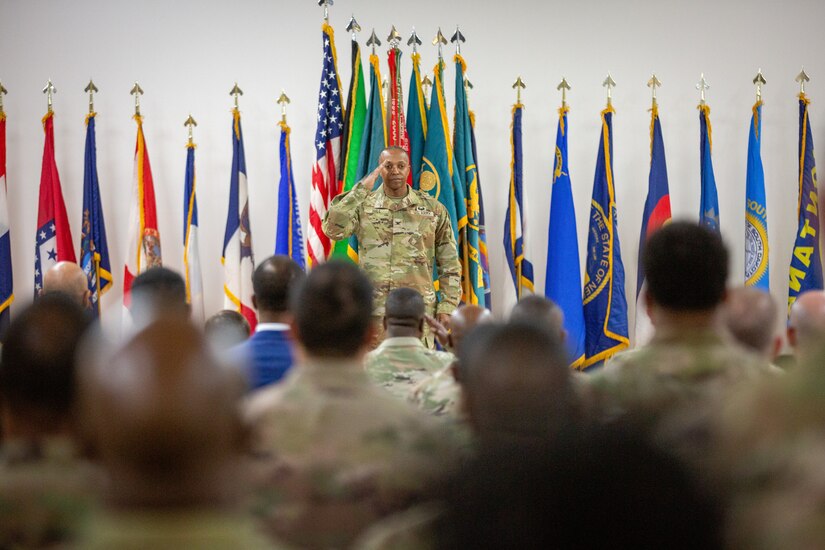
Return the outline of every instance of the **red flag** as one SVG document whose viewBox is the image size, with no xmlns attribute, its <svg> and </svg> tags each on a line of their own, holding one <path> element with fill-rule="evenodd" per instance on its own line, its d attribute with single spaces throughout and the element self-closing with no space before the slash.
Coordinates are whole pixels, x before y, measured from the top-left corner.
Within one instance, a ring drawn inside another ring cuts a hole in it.
<svg viewBox="0 0 825 550">
<path fill-rule="evenodd" d="M 39 197 L 35 254 L 35 297 L 42 288 L 43 274 L 58 261 L 76 261 L 66 209 L 62 194 L 58 170 L 55 162 L 53 112 L 49 111 L 42 120 L 45 134 L 45 138 Z"/>
<path fill-rule="evenodd" d="M 389 79 L 390 84 L 387 99 L 387 131 L 388 145 L 402 147 L 410 156 L 410 147 L 403 107 L 403 96 L 402 85 L 398 65 L 400 64 L 401 52 L 397 47 L 388 51 Z M 410 170 L 407 181 L 408 185 L 412 185 L 412 170 Z"/>
</svg>

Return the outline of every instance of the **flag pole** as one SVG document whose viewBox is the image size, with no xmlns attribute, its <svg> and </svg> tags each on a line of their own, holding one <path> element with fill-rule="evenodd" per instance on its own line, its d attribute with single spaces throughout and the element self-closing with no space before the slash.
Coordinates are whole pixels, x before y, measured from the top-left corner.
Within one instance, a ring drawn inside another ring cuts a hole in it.
<svg viewBox="0 0 825 550">
<path fill-rule="evenodd" d="M 703 72 L 700 75 L 700 81 L 696 85 L 696 89 L 700 91 L 700 106 L 706 106 L 706 99 L 705 94 L 706 90 L 710 89 L 710 85 L 705 78 Z"/>
<path fill-rule="evenodd" d="M 456 25 L 456 29 L 455 33 L 451 36 L 450 42 L 456 44 L 456 54 L 460 56 L 461 54 L 461 43 L 467 41 L 461 32 L 458 25 Z"/>
<path fill-rule="evenodd" d="M 239 111 L 239 96 L 243 95 L 243 91 L 238 86 L 237 82 L 235 82 L 233 87 L 228 94 L 234 97 L 234 109 Z"/>
<path fill-rule="evenodd" d="M 287 105 L 291 102 L 290 98 L 286 95 L 284 90 L 282 88 L 282 92 L 277 102 L 277 103 L 281 105 L 281 121 L 282 125 L 287 126 L 286 109 Z"/>
<path fill-rule="evenodd" d="M 3 102 L 3 96 L 7 94 L 8 90 L 2 85 L 2 82 L 0 82 L 0 118 L 3 118 L 5 114 Z"/>
<path fill-rule="evenodd" d="M 757 103 L 762 101 L 762 86 L 768 84 L 764 77 L 760 67 L 757 74 L 754 78 L 752 82 L 756 87 L 756 99 Z"/>
<path fill-rule="evenodd" d="M 51 79 L 48 79 L 47 84 L 42 91 L 43 93 L 47 95 L 47 113 L 53 113 L 53 94 L 57 93 L 57 90 L 52 83 Z"/>
<path fill-rule="evenodd" d="M 334 0 L 319 0 L 318 5 L 324 7 L 324 23 L 329 25 L 329 6 L 334 5 Z"/>
<path fill-rule="evenodd" d="M 418 36 L 416 32 L 415 27 L 413 27 L 411 36 L 407 42 L 407 45 L 412 46 L 412 53 L 417 55 L 417 46 L 422 44 L 422 42 Z"/>
<path fill-rule="evenodd" d="M 373 29 L 370 38 L 367 40 L 366 45 L 371 47 L 371 55 L 376 55 L 376 47 L 382 44 L 380 40 L 375 33 L 374 27 Z"/>
<path fill-rule="evenodd" d="M 184 126 L 188 128 L 188 140 L 187 147 L 191 148 L 195 146 L 193 139 L 193 128 L 197 126 L 197 123 L 190 113 L 188 117 L 184 123 Z"/>
<path fill-rule="evenodd" d="M 351 32 L 352 40 L 353 42 L 357 42 L 357 33 L 362 31 L 361 27 L 358 23 L 353 14 L 345 30 Z"/>
<path fill-rule="evenodd" d="M 100 254 L 94 249 L 92 257 L 95 271 L 95 282 L 97 301 L 95 305 L 99 316 L 101 309 L 100 301 L 102 297 L 100 283 Z M 86 120 L 95 115 L 94 106 L 94 93 L 99 91 L 91 78 L 84 90 L 89 94 L 89 112 Z"/>
<path fill-rule="evenodd" d="M 654 72 L 652 75 L 651 79 L 647 82 L 647 86 L 652 89 L 652 109 L 656 109 L 658 105 L 657 104 L 657 88 L 662 86 L 662 82 L 659 80 Z"/>
<path fill-rule="evenodd" d="M 99 91 L 91 78 L 84 91 L 89 94 L 89 115 L 94 114 L 94 93 Z"/>
<path fill-rule="evenodd" d="M 140 95 L 144 95 L 144 92 L 136 80 L 135 83 L 131 91 L 130 90 L 130 95 L 135 95 L 135 117 L 141 117 L 140 108 Z"/>
<path fill-rule="evenodd" d="M 522 259 L 518 262 L 514 256 L 514 260 L 516 263 L 517 287 L 517 299 L 520 300 L 523 292 L 523 284 L 522 269 L 524 258 L 524 235 L 522 230 Z M 515 108 L 523 108 L 523 105 L 521 101 L 521 93 L 522 89 L 526 89 L 526 85 L 520 75 L 512 86 L 517 91 L 517 100 Z M 510 215 L 515 215 L 514 213 Z"/>
<path fill-rule="evenodd" d="M 794 80 L 800 84 L 800 96 L 805 96 L 805 84 L 811 80 L 804 70 L 804 66 L 801 71 Z"/>
<path fill-rule="evenodd" d="M 562 92 L 562 109 L 567 109 L 566 95 L 567 91 L 571 90 L 571 87 L 564 76 L 556 88 Z"/>
<path fill-rule="evenodd" d="M 616 87 L 616 83 L 609 71 L 606 78 L 603 82 L 602 86 L 607 88 L 607 107 L 608 109 L 612 107 L 612 88 Z"/>
<path fill-rule="evenodd" d="M 442 46 L 448 44 L 448 43 L 442 32 L 439 26 L 437 34 L 432 41 L 432 45 L 437 45 L 438 49 L 438 56 L 439 64 L 443 62 L 443 53 Z"/>
</svg>

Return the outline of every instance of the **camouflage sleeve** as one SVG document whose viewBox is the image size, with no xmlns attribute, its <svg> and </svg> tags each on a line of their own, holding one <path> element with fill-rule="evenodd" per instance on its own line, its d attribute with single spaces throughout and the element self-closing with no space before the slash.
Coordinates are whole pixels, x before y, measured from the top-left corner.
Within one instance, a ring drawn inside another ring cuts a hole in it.
<svg viewBox="0 0 825 550">
<path fill-rule="evenodd" d="M 342 240 L 352 236 L 359 224 L 359 208 L 370 192 L 366 187 L 359 182 L 350 191 L 340 194 L 333 199 L 322 223 L 322 230 L 331 240 Z"/>
<path fill-rule="evenodd" d="M 438 267 L 438 277 L 441 300 L 438 304 L 436 310 L 436 314 L 451 314 L 458 306 L 461 296 L 461 267 L 458 257 L 458 251 L 449 216 L 445 208 L 439 203 L 439 219 L 435 237 L 436 254 L 436 263 Z"/>
</svg>

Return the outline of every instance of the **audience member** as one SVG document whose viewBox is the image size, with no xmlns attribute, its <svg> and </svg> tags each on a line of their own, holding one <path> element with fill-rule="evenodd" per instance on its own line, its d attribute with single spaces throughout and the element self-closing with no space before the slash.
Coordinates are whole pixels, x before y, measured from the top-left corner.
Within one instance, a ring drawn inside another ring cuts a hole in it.
<svg viewBox="0 0 825 550">
<path fill-rule="evenodd" d="M 237 372 L 222 368 L 212 358 L 201 333 L 180 316 L 172 314 L 157 319 L 111 356 L 88 361 L 80 372 L 80 412 L 86 436 L 97 452 L 109 478 L 104 496 L 106 507 L 94 523 L 83 548 L 265 548 L 269 546 L 238 508 L 240 489 L 244 487 L 241 457 L 247 440 L 238 409 L 244 386 L 242 378 Z"/>
<path fill-rule="evenodd" d="M 10 325 L 0 361 L 0 416 L 3 438 L 0 448 L 0 548 L 45 548 L 73 544 L 84 529 L 92 503 L 90 468 L 80 460 L 75 438 L 75 351 L 87 325 L 86 313 L 73 297 L 60 293 L 49 293 L 18 314 Z"/>
<path fill-rule="evenodd" d="M 575 416 L 575 396 L 566 351 L 557 329 L 553 334 L 541 325 L 517 321 L 502 325 L 489 324 L 479 326 L 464 339 L 458 361 L 464 409 L 469 423 L 481 447 L 503 444 L 523 444 L 550 440 L 566 427 L 572 427 L 578 420 Z"/>
<path fill-rule="evenodd" d="M 419 292 L 409 288 L 399 288 L 391 291 L 387 297 L 383 325 L 386 336 L 378 347 L 365 357 L 365 367 L 368 377 L 375 383 L 385 388 L 394 396 L 406 400 L 412 387 L 428 376 L 451 364 L 454 358 L 452 354 L 427 348 L 422 341 L 425 321 L 425 303 Z"/>
<path fill-rule="evenodd" d="M 265 388 L 252 397 L 246 409 L 255 433 L 253 451 L 262 479 L 258 512 L 268 532 L 302 548 L 346 547 L 366 527 L 379 518 L 425 499 L 427 487 L 450 469 L 456 450 L 445 428 L 426 415 L 397 400 L 371 384 L 361 363 L 370 346 L 374 330 L 371 324 L 373 290 L 367 276 L 355 266 L 338 260 L 315 267 L 292 297 L 295 336 L 306 354 L 306 361 L 296 368 L 282 385 Z"/>
<path fill-rule="evenodd" d="M 190 315 L 190 308 L 187 303 L 186 284 L 180 274 L 168 268 L 159 266 L 148 269 L 140 274 L 132 281 L 129 308 L 132 319 L 132 330 L 138 332 L 159 318 L 167 316 L 173 316 L 183 319 L 188 319 Z"/>
<path fill-rule="evenodd" d="M 250 327 L 248 322 L 244 316 L 235 310 L 224 309 L 211 316 L 205 323 L 204 328 L 206 339 L 213 351 L 217 353 L 222 353 L 246 341 L 250 335 Z"/>
<path fill-rule="evenodd" d="M 825 292 L 818 290 L 811 290 L 800 295 L 791 307 L 787 331 L 788 342 L 792 349 L 797 362 L 799 363 L 811 361 L 822 349 L 825 333 Z"/>
<path fill-rule="evenodd" d="M 417 385 L 412 388 L 409 399 L 419 407 L 432 414 L 440 416 L 445 415 L 453 417 L 460 415 L 460 388 L 456 378 L 457 372 L 454 361 L 423 380 Z M 455 353 L 460 353 L 463 338 L 474 329 L 477 325 L 494 321 L 489 310 L 473 305 L 462 305 L 451 316 L 450 329 L 449 333 L 433 319 L 429 320 L 440 343 Z"/>
<path fill-rule="evenodd" d="M 294 345 L 290 333 L 290 324 L 293 315 L 290 309 L 289 300 L 290 291 L 303 281 L 305 274 L 298 264 L 286 256 L 272 256 L 260 263 L 254 272 L 252 281 L 254 294 L 252 300 L 257 311 L 259 322 L 252 337 L 237 348 L 238 355 L 248 367 L 249 388 L 254 390 L 280 381 L 290 369 L 295 361 Z"/>
<path fill-rule="evenodd" d="M 47 270 L 43 277 L 43 287 L 41 291 L 41 295 L 59 292 L 67 296 L 85 310 L 90 307 L 90 292 L 88 286 L 88 281 L 86 275 L 80 266 L 73 262 L 63 261 L 55 264 Z"/>
<path fill-rule="evenodd" d="M 561 309 L 552 301 L 543 296 L 533 294 L 522 297 L 513 307 L 509 318 L 510 322 L 516 322 L 528 324 L 536 324 L 557 335 L 564 341 L 567 337 L 564 327 L 564 315 Z"/>
<path fill-rule="evenodd" d="M 782 337 L 778 329 L 779 306 L 770 293 L 755 287 L 741 286 L 728 290 L 727 298 L 723 309 L 725 322 L 729 331 L 737 342 L 749 350 L 762 356 L 769 361 L 773 361 L 779 354 L 782 344 Z"/>
</svg>

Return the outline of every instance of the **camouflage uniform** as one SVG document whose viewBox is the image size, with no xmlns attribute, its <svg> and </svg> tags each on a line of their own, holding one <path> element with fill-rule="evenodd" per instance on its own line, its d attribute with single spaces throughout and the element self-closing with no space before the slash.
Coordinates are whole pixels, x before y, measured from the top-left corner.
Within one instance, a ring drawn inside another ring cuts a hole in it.
<svg viewBox="0 0 825 550">
<path fill-rule="evenodd" d="M 246 406 L 246 416 L 253 428 L 254 469 L 258 480 L 258 497 L 254 511 L 267 531 L 288 543 L 303 547 L 347 547 L 362 530 L 380 518 L 419 502 L 425 495 L 425 488 L 447 474 L 457 455 L 457 449 L 446 427 L 373 386 L 359 363 L 317 359 L 296 367 L 283 384 L 266 389 L 251 397 Z"/>
<path fill-rule="evenodd" d="M 6 441 L 0 449 L 0 548 L 30 548 L 55 547 L 75 543 L 86 528 L 93 504 L 91 483 L 93 479 L 90 467 L 78 459 L 73 444 L 67 438 L 53 438 L 40 442 Z"/>
<path fill-rule="evenodd" d="M 372 192 L 360 183 L 351 190 L 334 198 L 321 225 L 325 234 L 332 239 L 341 240 L 356 235 L 359 245 L 359 263 L 369 276 L 374 286 L 374 319 L 382 320 L 387 295 L 395 288 L 409 287 L 421 293 L 429 314 L 450 314 L 457 308 L 461 294 L 461 269 L 449 215 L 443 205 L 426 193 L 411 189 L 403 199 L 395 200 L 385 195 L 383 185 Z M 438 278 L 441 301 L 437 303 L 433 274 L 436 263 L 438 267 Z"/>
<path fill-rule="evenodd" d="M 450 353 L 432 350 L 424 346 L 420 339 L 413 337 L 396 337 L 384 340 L 378 348 L 367 355 L 365 361 L 365 368 L 368 378 L 376 384 L 385 388 L 393 395 L 403 400 L 407 399 L 412 388 L 422 380 L 444 367 L 450 365 L 455 358 Z"/>
<path fill-rule="evenodd" d="M 151 549 L 156 550 L 197 549 L 222 550 L 246 550 L 287 549 L 283 544 L 269 541 L 261 534 L 256 531 L 253 522 L 247 517 L 235 512 L 224 512 L 216 510 L 193 510 L 162 509 L 158 510 L 106 512 L 94 518 L 93 526 L 81 547 L 90 550 L 104 549 L 135 550 Z"/>
<path fill-rule="evenodd" d="M 459 416 L 459 402 L 461 395 L 461 390 L 453 375 L 451 365 L 447 365 L 418 384 L 411 389 L 408 399 L 422 409 L 434 415 L 439 416 L 443 415 L 453 417 Z"/>
</svg>

